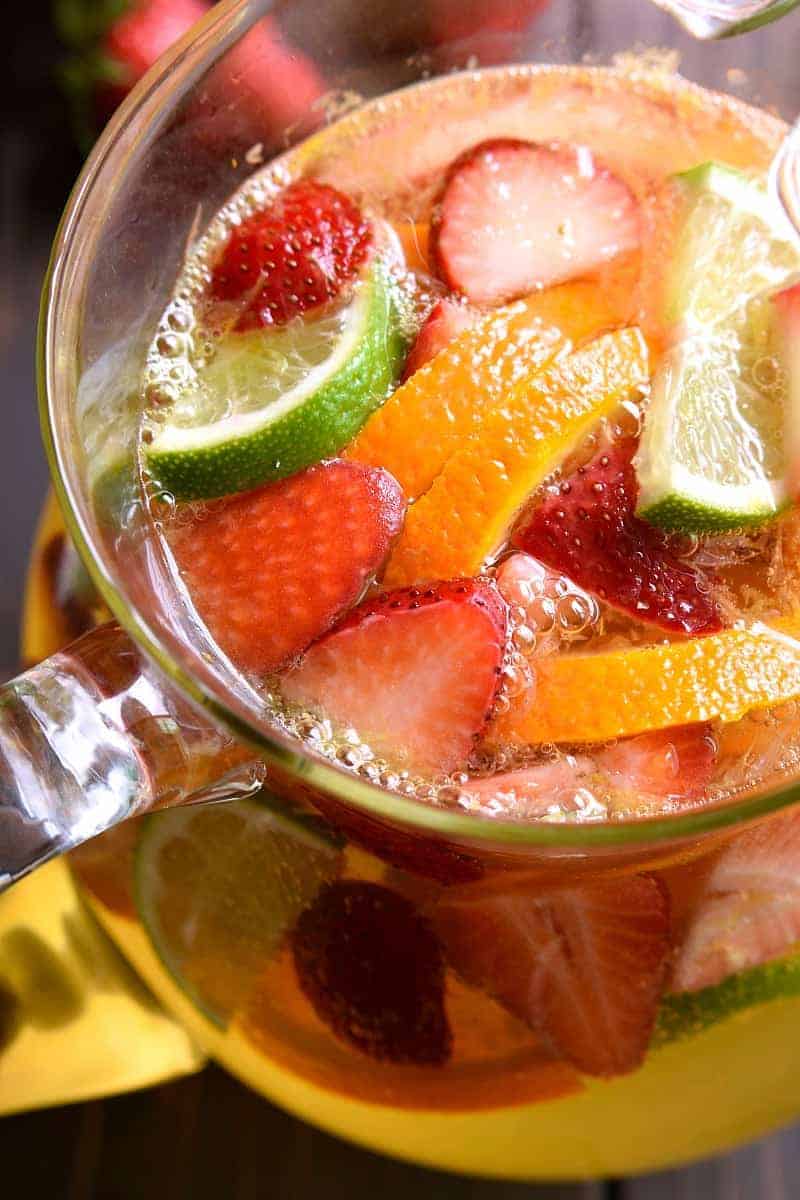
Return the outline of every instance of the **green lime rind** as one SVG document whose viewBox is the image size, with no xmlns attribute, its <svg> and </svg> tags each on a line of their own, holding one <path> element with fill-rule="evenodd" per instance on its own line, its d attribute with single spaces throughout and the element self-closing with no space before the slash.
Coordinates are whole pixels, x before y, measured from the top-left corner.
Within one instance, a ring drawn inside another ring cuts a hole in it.
<svg viewBox="0 0 800 1200">
<path fill-rule="evenodd" d="M 388 271 L 379 261 L 359 285 L 342 336 L 327 360 L 313 367 L 299 384 L 263 408 L 235 414 L 204 426 L 186 427 L 166 420 L 156 427 L 155 439 L 145 447 L 146 465 L 159 484 L 179 500 L 208 499 L 250 489 L 288 476 L 337 453 L 353 439 L 372 412 L 385 400 L 402 364 L 405 347 Z M 232 334 L 239 339 L 261 335 Z"/>
<path fill-rule="evenodd" d="M 193 1006 L 217 1028 L 225 1029 L 236 1008 L 301 912 L 313 901 L 320 887 L 339 873 L 343 843 L 331 828 L 311 815 L 291 813 L 265 790 L 253 798 L 221 804 L 178 807 L 144 817 L 134 862 L 134 896 L 140 920 L 162 965 Z M 170 891 L 183 904 L 171 926 L 165 924 L 162 900 Z M 223 969 L 209 971 L 203 956 L 210 950 Z"/>
<path fill-rule="evenodd" d="M 791 501 L 785 497 L 776 495 L 774 503 L 768 507 L 753 508 L 747 511 L 732 509 L 710 507 L 679 494 L 673 493 L 665 496 L 654 504 L 637 507 L 637 515 L 651 524 L 669 532 L 719 534 L 758 527 L 780 515 L 791 507 Z"/>
<path fill-rule="evenodd" d="M 675 247 L 667 278 L 664 313 L 674 341 L 657 365 L 635 465 L 639 487 L 637 514 L 656 527 L 688 534 L 711 534 L 745 529 L 772 521 L 786 506 L 786 380 L 778 365 L 780 355 L 772 294 L 792 282 L 800 270 L 800 250 L 780 209 L 761 182 L 718 163 L 706 163 L 671 179 L 678 205 Z"/>
<path fill-rule="evenodd" d="M 712 534 L 758 526 L 775 518 L 787 506 L 785 422 L 786 382 L 777 372 L 771 387 L 759 383 L 758 364 L 774 362 L 772 330 L 763 311 L 772 305 L 768 299 L 750 302 L 736 321 L 729 321 L 711 336 L 693 335 L 666 352 L 656 372 L 635 463 L 639 492 L 636 514 L 659 528 L 683 533 Z"/>
<path fill-rule="evenodd" d="M 800 954 L 746 970 L 731 976 L 718 985 L 693 992 L 673 993 L 663 998 L 650 1048 L 655 1049 L 699 1034 L 717 1023 L 745 1010 L 774 1000 L 800 996 Z"/>
</svg>

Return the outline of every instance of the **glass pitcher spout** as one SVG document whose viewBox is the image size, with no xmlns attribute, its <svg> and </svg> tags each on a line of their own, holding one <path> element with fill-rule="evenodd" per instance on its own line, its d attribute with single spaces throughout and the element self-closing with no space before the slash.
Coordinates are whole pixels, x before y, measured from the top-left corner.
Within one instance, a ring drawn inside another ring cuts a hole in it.
<svg viewBox="0 0 800 1200">
<path fill-rule="evenodd" d="M 657 5 L 672 14 L 687 31 L 695 37 L 705 40 L 711 40 L 732 36 L 750 31 L 786 15 L 797 6 L 799 0 L 653 0 Z"/>
</svg>

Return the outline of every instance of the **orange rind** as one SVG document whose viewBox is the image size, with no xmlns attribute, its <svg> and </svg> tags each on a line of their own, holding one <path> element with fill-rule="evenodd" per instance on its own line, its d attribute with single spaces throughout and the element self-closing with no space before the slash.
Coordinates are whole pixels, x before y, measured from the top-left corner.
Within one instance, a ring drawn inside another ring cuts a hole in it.
<svg viewBox="0 0 800 1200">
<path fill-rule="evenodd" d="M 502 544 L 513 521 L 525 501 L 599 419 L 609 414 L 623 399 L 648 382 L 648 355 L 646 343 L 638 329 L 627 329 L 599 337 L 530 380 L 525 379 L 494 409 L 486 414 L 475 435 L 454 454 L 423 497 L 409 511 L 403 531 L 390 559 L 384 582 L 393 588 L 434 580 L 476 575 Z"/>
<path fill-rule="evenodd" d="M 485 414 L 500 405 L 514 388 L 531 380 L 560 354 L 623 323 L 617 298 L 609 299 L 600 283 L 579 281 L 546 290 L 488 313 L 407 380 L 367 422 L 344 456 L 390 470 L 412 500 L 423 495 L 446 464 L 476 433 Z"/>
<path fill-rule="evenodd" d="M 800 616 L 794 616 L 770 626 L 760 623 L 686 641 L 589 654 L 558 654 L 534 662 L 535 698 L 525 695 L 512 699 L 509 710 L 495 717 L 486 736 L 492 745 L 517 745 L 601 742 L 650 730 L 710 720 L 736 722 L 747 713 L 800 698 Z"/>
</svg>

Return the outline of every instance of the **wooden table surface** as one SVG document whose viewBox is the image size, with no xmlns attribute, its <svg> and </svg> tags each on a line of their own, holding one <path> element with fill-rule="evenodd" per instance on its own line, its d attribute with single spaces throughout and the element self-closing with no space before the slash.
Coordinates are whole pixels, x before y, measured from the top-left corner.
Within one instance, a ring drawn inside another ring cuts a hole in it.
<svg viewBox="0 0 800 1200">
<path fill-rule="evenodd" d="M 461 1179 L 396 1163 L 354 1148 L 305 1125 L 258 1098 L 214 1067 L 198 1076 L 132 1095 L 0 1120 L 0 1177 L 7 1192 L 12 1179 L 24 1181 L 24 1194 L 34 1200 L 205 1200 L 270 1198 L 274 1200 L 366 1200 L 376 1195 L 393 1200 L 412 1194 L 449 1200 L 758 1200 L 789 1200 L 800 1195 L 800 1130 L 791 1130 L 725 1157 L 687 1169 L 630 1181 L 542 1187 Z M 0 186 L 3 192 L 0 246 L 0 369 L 5 425 L 0 444 L 0 664 L 14 664 L 24 564 L 38 506 L 46 486 L 46 469 L 38 438 L 35 405 L 33 346 L 38 293 L 57 216 L 80 164 L 65 123 L 64 106 L 51 82 L 57 51 L 49 25 L 47 0 L 15 0 L 11 14 L 4 8 L 6 47 L 11 19 L 11 55 L 2 79 Z M 556 0 L 541 19 L 552 37 L 565 36 L 582 51 L 598 40 L 609 51 L 664 43 L 672 33 L 672 23 L 645 0 Z M 757 58 L 746 40 L 708 49 L 679 40 L 685 74 L 696 76 L 701 55 L 721 84 L 730 69 L 761 72 L 763 102 L 778 103 L 786 114 L 800 110 L 800 70 L 793 94 L 777 91 L 776 80 L 800 48 L 800 13 L 773 30 Z"/>
</svg>

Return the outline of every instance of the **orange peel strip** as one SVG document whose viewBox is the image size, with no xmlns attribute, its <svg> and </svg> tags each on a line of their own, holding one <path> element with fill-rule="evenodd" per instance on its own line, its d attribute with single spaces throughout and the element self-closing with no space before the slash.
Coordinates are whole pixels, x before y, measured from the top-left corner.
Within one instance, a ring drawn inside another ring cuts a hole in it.
<svg viewBox="0 0 800 1200">
<path fill-rule="evenodd" d="M 800 641 L 800 615 L 769 626 L 759 623 L 683 642 L 584 655 L 562 654 L 535 661 L 535 694 L 512 699 L 510 709 L 493 720 L 487 735 L 491 745 L 598 742 L 676 725 L 712 720 L 731 722 L 741 719 L 746 713 L 800 698 Z"/>
<path fill-rule="evenodd" d="M 498 406 L 518 383 L 527 381 L 549 365 L 555 355 L 622 323 L 618 309 L 598 283 L 582 281 L 555 287 L 489 313 L 453 341 L 395 391 L 383 406 L 370 418 L 344 456 L 390 470 L 412 500 L 423 494 L 452 456 L 474 435 L 485 413 Z"/>
<path fill-rule="evenodd" d="M 614 410 L 621 400 L 648 382 L 648 350 L 638 329 L 627 329 L 598 338 L 559 361 L 532 380 L 525 380 L 508 394 L 501 405 L 486 414 L 475 435 L 450 459 L 427 492 L 409 510 L 404 528 L 390 560 L 384 582 L 391 587 L 477 574 L 503 541 L 522 504 L 600 418 Z"/>
<path fill-rule="evenodd" d="M 427 222 L 415 222 L 410 221 L 393 222 L 392 227 L 401 245 L 408 269 L 427 274 L 433 274 L 429 252 L 429 239 L 430 227 Z"/>
</svg>

